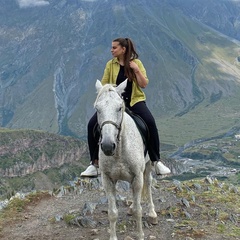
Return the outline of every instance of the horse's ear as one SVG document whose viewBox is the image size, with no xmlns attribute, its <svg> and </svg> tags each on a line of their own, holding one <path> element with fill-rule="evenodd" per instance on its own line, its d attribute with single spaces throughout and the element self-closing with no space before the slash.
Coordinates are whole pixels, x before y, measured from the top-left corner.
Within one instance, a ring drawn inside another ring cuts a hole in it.
<svg viewBox="0 0 240 240">
<path fill-rule="evenodd" d="M 116 87 L 116 90 L 120 96 L 123 92 L 124 92 L 127 85 L 128 78 L 126 79 L 120 84 Z"/>
<path fill-rule="evenodd" d="M 99 81 L 98 78 L 95 84 L 95 86 L 96 88 L 98 94 L 99 92 L 102 88 L 103 87 L 101 81 Z"/>
</svg>

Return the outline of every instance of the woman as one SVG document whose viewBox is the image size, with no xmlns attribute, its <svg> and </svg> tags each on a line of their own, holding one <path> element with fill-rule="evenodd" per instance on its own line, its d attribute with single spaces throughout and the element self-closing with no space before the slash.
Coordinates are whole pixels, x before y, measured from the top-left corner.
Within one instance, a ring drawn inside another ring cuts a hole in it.
<svg viewBox="0 0 240 240">
<path fill-rule="evenodd" d="M 146 87 L 148 83 L 148 80 L 145 69 L 142 63 L 138 58 L 138 55 L 135 49 L 132 41 L 128 38 L 116 38 L 112 43 L 111 54 L 112 52 L 113 59 L 107 62 L 102 80 L 101 81 L 103 85 L 109 83 L 118 85 L 128 78 L 128 82 L 123 97 L 126 106 L 134 113 L 139 115 L 146 123 L 149 129 L 150 136 L 150 140 L 148 148 L 148 153 L 151 160 L 154 163 L 156 174 L 161 175 L 169 174 L 171 172 L 169 168 L 164 165 L 160 161 L 159 144 L 160 146 L 158 132 L 155 121 L 145 102 L 146 98 L 142 88 Z M 93 177 L 98 175 L 98 141 L 94 135 L 94 129 L 97 124 L 97 114 L 95 113 L 88 123 L 88 141 L 91 160 L 91 164 L 85 171 L 81 173 L 81 177 Z"/>
</svg>

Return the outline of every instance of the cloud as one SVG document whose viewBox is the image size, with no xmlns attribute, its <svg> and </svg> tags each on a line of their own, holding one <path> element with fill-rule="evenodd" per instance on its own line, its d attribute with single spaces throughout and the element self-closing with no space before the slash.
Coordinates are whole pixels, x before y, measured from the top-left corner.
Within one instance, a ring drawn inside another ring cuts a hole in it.
<svg viewBox="0 0 240 240">
<path fill-rule="evenodd" d="M 44 6 L 49 5 L 49 2 L 45 0 L 17 0 L 18 3 L 20 8 L 34 7 L 39 6 Z"/>
</svg>

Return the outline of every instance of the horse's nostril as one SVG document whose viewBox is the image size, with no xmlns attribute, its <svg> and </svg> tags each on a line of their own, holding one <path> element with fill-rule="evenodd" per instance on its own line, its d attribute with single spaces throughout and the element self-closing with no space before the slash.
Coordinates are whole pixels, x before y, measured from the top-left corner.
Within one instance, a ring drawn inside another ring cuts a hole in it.
<svg viewBox="0 0 240 240">
<path fill-rule="evenodd" d="M 114 155 L 114 151 L 116 147 L 116 144 L 114 143 L 106 143 L 102 142 L 101 144 L 101 148 L 104 153 L 106 156 L 110 156 Z"/>
</svg>

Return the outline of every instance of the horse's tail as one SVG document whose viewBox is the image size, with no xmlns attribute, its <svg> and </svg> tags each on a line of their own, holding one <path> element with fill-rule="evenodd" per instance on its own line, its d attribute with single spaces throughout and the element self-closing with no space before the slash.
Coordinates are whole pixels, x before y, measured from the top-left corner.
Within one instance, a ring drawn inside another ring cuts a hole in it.
<svg viewBox="0 0 240 240">
<path fill-rule="evenodd" d="M 152 185 L 152 181 L 151 168 L 151 161 L 148 161 L 146 164 L 144 174 L 144 182 L 142 192 L 142 199 L 143 201 L 147 201 L 149 196 L 149 192 Z"/>
</svg>

